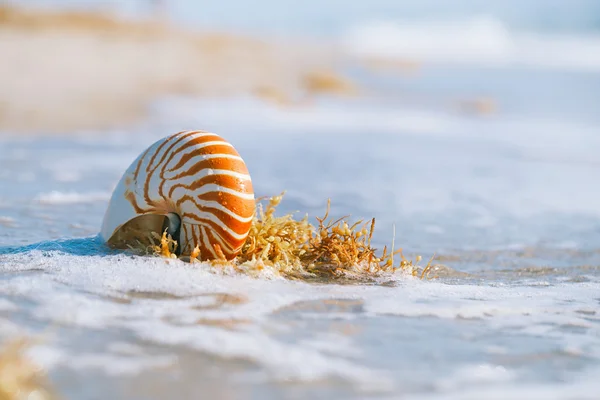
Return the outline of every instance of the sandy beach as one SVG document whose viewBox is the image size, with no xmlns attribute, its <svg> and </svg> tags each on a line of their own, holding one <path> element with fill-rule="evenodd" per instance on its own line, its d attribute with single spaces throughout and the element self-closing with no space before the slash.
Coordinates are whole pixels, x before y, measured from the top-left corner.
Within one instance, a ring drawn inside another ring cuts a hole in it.
<svg viewBox="0 0 600 400">
<path fill-rule="evenodd" d="M 144 117 L 151 100 L 167 95 L 208 96 L 212 97 L 251 94 L 279 103 L 288 103 L 315 91 L 346 92 L 352 86 L 335 73 L 335 54 L 325 46 L 303 43 L 279 43 L 225 33 L 195 32 L 157 21 L 120 19 L 113 15 L 78 11 L 48 11 L 10 8 L 0 6 L 0 50 L 3 60 L 0 64 L 0 132 L 58 133 L 77 130 L 109 128 L 133 123 Z"/>
</svg>

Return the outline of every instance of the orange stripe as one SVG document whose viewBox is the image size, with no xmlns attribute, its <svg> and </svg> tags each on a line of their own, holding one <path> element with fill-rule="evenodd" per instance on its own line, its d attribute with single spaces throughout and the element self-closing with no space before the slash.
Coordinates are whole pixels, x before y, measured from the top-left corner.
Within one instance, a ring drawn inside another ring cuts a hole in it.
<svg viewBox="0 0 600 400">
<path fill-rule="evenodd" d="M 207 228 L 203 226 L 199 226 L 198 229 L 201 231 L 203 247 L 206 249 L 205 255 L 205 259 L 214 258 L 212 259 L 216 258 L 216 255 L 214 249 L 210 247 L 207 247 L 207 246 L 203 244 L 207 241 L 209 246 L 211 245 L 210 238 L 207 232 Z"/>
<path fill-rule="evenodd" d="M 193 175 L 198 173 L 204 169 L 218 169 L 227 170 L 244 174 L 249 174 L 245 164 L 240 158 L 240 160 L 225 158 L 211 158 L 207 159 L 201 160 L 192 165 L 189 169 L 183 171 L 173 177 L 169 178 L 171 180 L 179 179 L 185 176 Z M 186 162 L 180 162 L 175 169 L 181 168 Z"/>
<path fill-rule="evenodd" d="M 243 181 L 244 185 L 243 189 L 240 184 L 242 183 L 240 179 L 225 175 L 213 175 L 205 176 L 189 184 L 178 183 L 172 186 L 169 191 L 168 196 L 172 197 L 174 190 L 178 188 L 184 188 L 193 191 L 207 184 L 214 184 L 237 191 L 238 192 L 246 194 L 253 194 L 253 189 L 251 180 Z"/>
<path fill-rule="evenodd" d="M 141 157 L 139 157 L 134 173 L 134 182 L 137 183 L 137 179 L 139 172 L 139 171 L 141 168 L 142 163 L 145 157 L 149 151 L 150 149 L 150 147 L 143 152 Z"/>
<path fill-rule="evenodd" d="M 192 151 L 183 155 L 176 165 L 163 172 L 173 171 L 179 169 L 184 165 L 191 159 L 199 155 L 218 154 L 224 154 L 236 156 L 240 156 L 232 147 L 222 144 L 214 144 L 198 149 L 192 149 Z M 193 147 L 191 145 L 185 148 Z"/>
<path fill-rule="evenodd" d="M 138 205 L 136 197 L 134 193 L 128 190 L 126 190 L 124 197 L 128 200 L 134 209 L 136 213 L 137 214 L 147 213 L 147 210 L 142 208 Z"/>
<path fill-rule="evenodd" d="M 213 230 L 210 228 L 206 228 L 210 230 L 212 239 L 214 240 L 210 241 L 215 244 L 218 244 L 221 249 L 225 252 L 229 252 L 230 253 L 234 250 L 231 248 L 231 244 L 228 241 L 224 239 Z"/>
<path fill-rule="evenodd" d="M 203 228 L 203 230 L 211 232 L 215 240 L 211 242 L 217 244 L 222 248 L 225 247 L 228 252 L 231 252 L 235 250 L 232 246 L 231 242 L 224 238 L 216 232 L 212 224 L 207 220 L 197 222 L 199 223 L 190 225 L 194 226 L 198 226 Z M 245 239 L 241 241 L 235 239 L 234 242 L 241 242 L 238 247 L 240 247 L 245 243 Z"/>
<path fill-rule="evenodd" d="M 214 236 L 214 232 L 211 230 L 205 230 L 207 231 L 208 239 L 212 246 L 213 245 L 218 244 L 221 248 L 222 251 L 225 256 L 225 258 L 229 260 L 233 258 L 234 257 L 236 253 L 231 251 L 230 249 L 224 248 L 223 247 Z"/>
<path fill-rule="evenodd" d="M 190 144 L 194 145 L 198 145 L 203 144 L 207 142 L 214 141 L 222 141 L 227 142 L 227 141 L 223 139 L 223 138 L 216 134 L 208 132 L 203 132 L 205 133 L 209 133 L 209 135 L 197 137 L 190 140 Z"/>
<path fill-rule="evenodd" d="M 149 171 L 153 164 L 156 157 L 162 148 L 169 142 L 178 135 L 183 132 L 179 132 L 178 134 L 172 135 L 164 140 L 160 144 L 157 149 L 153 152 L 152 156 L 149 161 L 147 167 L 145 168 L 146 174 L 146 178 L 144 182 L 144 199 L 148 205 L 153 203 L 149 196 L 149 190 L 150 178 L 152 174 L 160 164 L 160 161 L 150 173 Z M 168 152 L 166 150 L 165 154 Z"/>
<path fill-rule="evenodd" d="M 223 145 L 215 144 L 216 145 L 211 145 L 200 149 L 203 155 L 204 154 L 227 154 L 237 156 L 239 156 L 239 153 L 232 147 L 227 145 Z"/>
<path fill-rule="evenodd" d="M 227 259 L 231 259 L 238 253 L 245 242 L 245 240 L 235 241 L 234 246 L 222 237 L 213 229 L 209 226 L 202 224 L 203 230 L 207 233 L 207 237 L 211 245 L 219 245 Z"/>
<path fill-rule="evenodd" d="M 187 225 L 185 224 L 181 224 L 183 229 L 183 236 L 185 240 L 185 247 L 182 246 L 181 251 L 182 255 L 183 254 L 191 253 L 191 250 L 187 248 L 190 246 L 190 243 L 187 230 Z M 181 232 L 179 240 L 181 241 Z"/>
<path fill-rule="evenodd" d="M 198 134 L 203 134 L 209 132 L 201 131 L 192 131 L 182 136 L 165 152 L 164 156 L 169 155 L 165 162 L 165 157 L 163 157 L 159 163 L 159 165 L 164 165 L 164 166 L 168 165 L 175 156 L 176 155 L 194 145 L 195 141 L 194 138 L 188 140 L 189 137 Z M 172 148 L 186 139 L 188 139 L 182 146 L 173 151 Z M 165 171 L 163 166 L 161 173 L 161 177 Z M 195 139 L 203 139 L 201 137 Z"/>
<path fill-rule="evenodd" d="M 233 237 L 227 232 L 223 230 L 221 226 L 214 222 L 210 220 L 204 219 L 194 214 L 184 213 L 181 218 L 186 218 L 197 222 L 201 224 L 208 225 L 225 241 L 230 244 L 233 249 L 240 245 L 240 241 L 243 243 L 246 240 L 240 240 Z M 245 234 L 250 230 L 251 222 L 245 224 L 240 223 L 240 228 L 244 226 L 244 230 L 239 234 Z"/>
<path fill-rule="evenodd" d="M 215 201 L 234 212 L 241 217 L 246 218 L 253 216 L 255 209 L 255 201 L 242 199 L 235 195 L 228 193 L 218 191 L 220 192 L 209 192 L 196 196 L 197 199 L 203 201 Z"/>
<path fill-rule="evenodd" d="M 149 187 L 151 179 L 150 180 L 151 176 L 150 174 L 147 174 L 144 183 L 144 190 L 143 188 L 144 195 L 144 199 L 148 205 L 154 207 L 154 202 L 149 196 Z"/>
<path fill-rule="evenodd" d="M 183 131 L 170 136 L 164 140 L 162 142 L 154 152 L 148 164 L 148 167 L 146 168 L 146 172 L 149 172 L 149 168 L 151 168 L 157 156 L 163 147 L 179 135 L 183 133 Z M 163 158 L 159 162 L 154 169 L 155 170 L 163 159 L 170 149 L 163 154 Z"/>
<path fill-rule="evenodd" d="M 208 134 L 210 135 L 192 138 L 186 143 L 175 151 L 173 154 L 178 154 L 187 149 L 204 144 L 205 143 L 213 141 L 225 141 L 217 135 L 213 134 Z M 175 170 L 181 167 L 185 163 L 180 160 L 176 166 L 169 169 L 167 171 Z M 204 153 L 204 148 L 197 149 L 200 153 Z M 192 156 L 196 151 L 192 151 Z M 170 157 L 169 162 L 173 159 Z M 203 133 L 209 133 L 207 132 L 200 132 Z M 199 131 L 194 133 L 200 133 Z M 168 161 L 165 165 L 168 165 Z"/>
<path fill-rule="evenodd" d="M 223 224 L 236 233 L 241 235 L 247 232 L 246 226 L 249 226 L 251 222 L 243 222 L 239 221 L 233 217 L 222 211 L 212 207 L 202 205 L 196 201 L 196 199 L 189 195 L 185 195 L 179 200 L 182 202 L 187 201 L 191 201 L 198 209 L 200 211 L 212 214 L 220 220 Z"/>
<path fill-rule="evenodd" d="M 177 138 L 177 140 L 172 143 L 165 151 L 162 155 L 161 158 L 156 165 L 152 170 L 153 171 L 146 170 L 149 174 L 153 174 L 160 165 L 165 161 L 166 157 L 170 155 L 172 150 L 175 146 L 183 141 L 190 136 L 199 132 L 193 131 L 189 132 L 182 136 L 178 136 L 186 131 L 183 131 L 169 137 L 165 142 L 171 141 L 172 139 Z M 158 150 L 155 154 L 155 157 L 158 153 Z"/>
<path fill-rule="evenodd" d="M 172 143 L 169 147 L 163 154 L 160 160 L 157 164 L 155 168 L 148 175 L 152 175 L 160 165 L 167 165 L 177 151 L 173 152 L 171 151 L 175 146 L 183 141 L 190 136 L 199 133 L 205 133 L 201 131 L 191 131 L 180 137 L 176 141 Z M 159 196 L 164 197 L 163 188 L 165 183 L 164 178 L 164 166 L 159 173 L 159 177 L 161 181 L 159 185 Z M 166 156 L 169 156 L 169 160 L 165 162 Z M 176 135 L 184 133 L 182 132 Z M 181 147 L 185 148 L 185 145 Z M 177 135 L 171 136 L 173 137 Z"/>
</svg>

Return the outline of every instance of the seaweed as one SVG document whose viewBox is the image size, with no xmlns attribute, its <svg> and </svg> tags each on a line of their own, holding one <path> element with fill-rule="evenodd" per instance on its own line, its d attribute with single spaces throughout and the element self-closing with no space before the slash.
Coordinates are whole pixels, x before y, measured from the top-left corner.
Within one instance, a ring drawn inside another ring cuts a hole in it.
<svg viewBox="0 0 600 400">
<path fill-rule="evenodd" d="M 246 241 L 237 257 L 230 261 L 226 259 L 218 245 L 213 246 L 218 257 L 209 262 L 214 269 L 229 269 L 251 275 L 257 275 L 266 270 L 291 279 L 305 279 L 318 278 L 321 282 L 331 280 L 367 281 L 398 272 L 424 279 L 436 278 L 435 272 L 439 266 L 433 264 L 433 255 L 425 266 L 419 266 L 422 256 L 418 256 L 412 261 L 404 256 L 402 249 L 395 250 L 395 237 L 393 238 L 390 250 L 386 247 L 380 252 L 371 244 L 375 228 L 375 219 L 351 221 L 349 215 L 334 220 L 330 218 L 331 200 L 327 204 L 327 208 L 323 217 L 316 217 L 317 225 L 310 224 L 307 215 L 300 219 L 295 219 L 292 214 L 275 216 L 276 209 L 283 199 L 284 193 L 279 195 L 270 197 L 264 206 L 259 198 L 255 216 Z M 165 231 L 162 236 L 152 232 L 150 236 L 151 245 L 144 249 L 143 253 L 176 259 L 177 242 Z M 192 263 L 198 262 L 199 249 L 195 249 L 190 256 L 181 258 L 185 261 Z"/>
</svg>

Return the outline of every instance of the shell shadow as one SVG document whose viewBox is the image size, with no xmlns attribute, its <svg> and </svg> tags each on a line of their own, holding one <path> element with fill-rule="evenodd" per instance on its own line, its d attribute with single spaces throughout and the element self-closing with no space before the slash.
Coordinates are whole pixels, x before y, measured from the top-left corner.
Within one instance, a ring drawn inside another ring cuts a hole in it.
<svg viewBox="0 0 600 400">
<path fill-rule="evenodd" d="M 101 238 L 99 234 L 93 237 L 61 239 L 45 241 L 22 246 L 0 246 L 0 255 L 19 254 L 35 251 L 50 252 L 59 252 L 78 256 L 103 255 L 110 255 L 119 253 L 123 251 L 114 250 L 108 247 Z"/>
</svg>

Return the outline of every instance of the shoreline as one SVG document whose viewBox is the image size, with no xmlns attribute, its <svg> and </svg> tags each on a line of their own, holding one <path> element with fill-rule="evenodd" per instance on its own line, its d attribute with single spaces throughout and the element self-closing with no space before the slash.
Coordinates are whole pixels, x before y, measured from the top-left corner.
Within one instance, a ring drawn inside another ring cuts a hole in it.
<svg viewBox="0 0 600 400">
<path fill-rule="evenodd" d="M 331 48 L 311 44 L 266 42 L 256 38 L 224 33 L 194 32 L 180 29 L 176 26 L 152 20 L 127 20 L 96 12 L 31 10 L 0 6 L 0 51 L 6 61 L 0 64 L 0 131 L 14 133 L 56 134 L 70 131 L 121 127 L 138 122 L 148 115 L 148 105 L 162 96 L 179 95 L 204 97 L 250 95 L 283 105 L 294 103 L 296 98 L 317 93 L 352 94 L 355 86 L 335 71 L 337 56 Z"/>
</svg>

